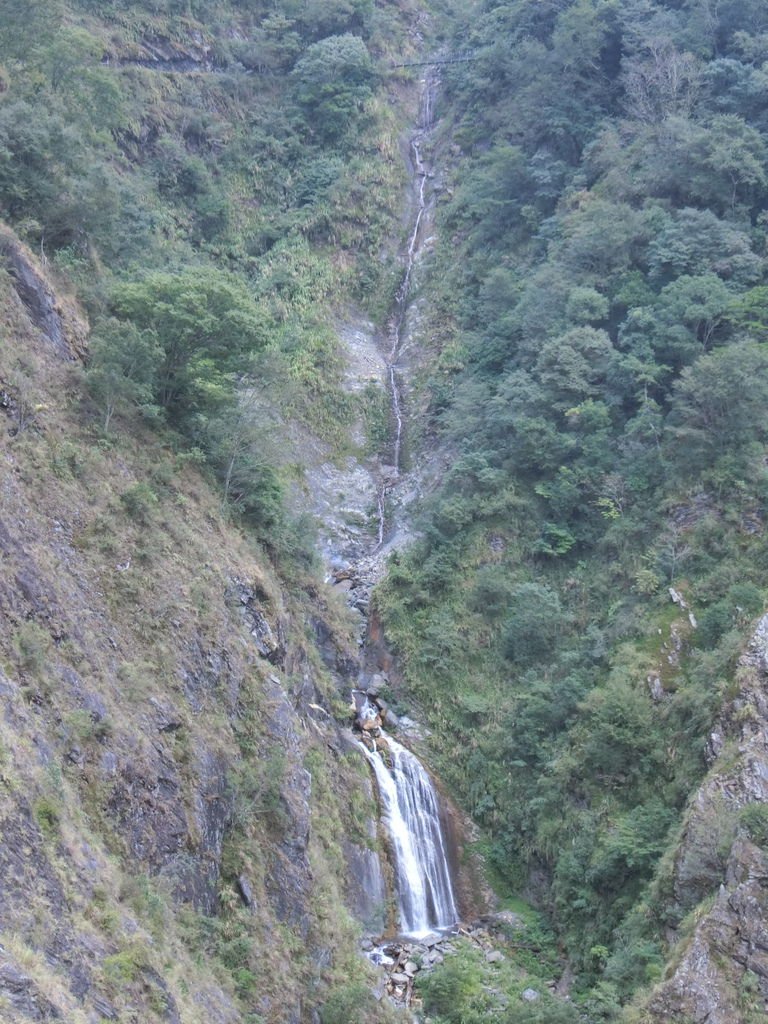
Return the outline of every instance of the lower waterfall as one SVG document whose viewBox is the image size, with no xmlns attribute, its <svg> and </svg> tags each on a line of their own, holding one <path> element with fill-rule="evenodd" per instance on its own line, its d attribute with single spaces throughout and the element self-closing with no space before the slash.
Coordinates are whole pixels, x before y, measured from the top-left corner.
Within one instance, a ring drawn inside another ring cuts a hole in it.
<svg viewBox="0 0 768 1024">
<path fill-rule="evenodd" d="M 391 767 L 387 766 L 380 751 L 372 752 L 360 744 L 374 771 L 378 783 L 383 821 L 391 837 L 397 892 L 400 933 L 411 938 L 422 938 L 433 932 L 445 931 L 457 923 L 458 917 L 436 791 L 428 774 L 415 756 L 401 744 L 386 735 L 386 748 Z"/>
</svg>

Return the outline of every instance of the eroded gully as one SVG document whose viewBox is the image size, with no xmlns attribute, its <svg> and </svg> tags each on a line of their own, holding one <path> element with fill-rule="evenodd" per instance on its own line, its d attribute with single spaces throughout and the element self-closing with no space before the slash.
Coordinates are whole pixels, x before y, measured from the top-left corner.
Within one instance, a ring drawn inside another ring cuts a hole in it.
<svg viewBox="0 0 768 1024">
<path fill-rule="evenodd" d="M 405 423 L 401 359 L 406 348 L 408 315 L 412 293 L 414 270 L 423 245 L 423 229 L 434 198 L 428 186 L 432 173 L 425 163 L 423 151 L 434 126 L 434 98 L 438 83 L 436 69 L 431 69 L 425 76 L 421 92 L 418 126 L 408 142 L 413 178 L 413 194 L 415 205 L 412 226 L 403 258 L 404 270 L 394 301 L 389 329 L 389 348 L 386 364 L 386 375 L 392 418 L 391 464 L 382 466 L 377 489 L 377 505 L 378 525 L 376 550 L 382 550 L 388 537 L 387 499 L 400 480 Z"/>
<path fill-rule="evenodd" d="M 388 838 L 389 859 L 393 870 L 398 930 L 403 935 L 418 939 L 455 927 L 458 916 L 454 894 L 450 858 L 440 799 L 427 772 L 412 752 L 387 733 L 394 716 L 390 716 L 378 690 L 382 679 L 374 657 L 363 658 L 363 670 L 354 691 L 355 727 L 377 783 L 381 816 Z M 391 413 L 391 433 L 387 462 L 381 461 L 377 488 L 378 524 L 376 545 L 371 553 L 375 563 L 374 582 L 383 570 L 383 555 L 398 544 L 398 522 L 388 511 L 390 494 L 401 484 L 403 447 L 406 425 L 404 399 L 406 350 L 415 333 L 414 324 L 409 322 L 416 265 L 423 250 L 433 202 L 432 175 L 424 156 L 433 126 L 434 93 L 438 83 L 435 70 L 427 73 L 422 83 L 417 126 L 409 139 L 409 154 L 412 177 L 411 221 L 402 255 L 402 274 L 392 307 L 387 336 L 386 377 Z"/>
</svg>

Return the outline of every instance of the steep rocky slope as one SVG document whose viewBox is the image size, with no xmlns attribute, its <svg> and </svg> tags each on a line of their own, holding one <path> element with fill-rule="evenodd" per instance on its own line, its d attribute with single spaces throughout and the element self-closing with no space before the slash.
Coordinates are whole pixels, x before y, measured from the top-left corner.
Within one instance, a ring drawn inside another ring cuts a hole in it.
<svg viewBox="0 0 768 1024">
<path fill-rule="evenodd" d="M 359 926 L 342 907 L 362 897 L 345 889 L 345 875 L 377 843 L 370 783 L 361 757 L 348 753 L 331 713 L 343 718 L 342 677 L 356 668 L 346 609 L 295 566 L 289 588 L 257 546 L 223 518 L 218 498 L 193 463 L 165 448 L 151 435 L 97 441 L 82 382 L 83 318 L 24 247 L 4 233 L 9 272 L 2 275 L 2 339 L 0 343 L 0 553 L 0 694 L 3 706 L 0 727 L 0 996 L 3 1020 L 233 1022 L 311 1020 L 322 1002 L 366 975 L 355 947 Z"/>
<path fill-rule="evenodd" d="M 695 1024 L 728 1024 L 761 1020 L 768 1009 L 768 803 L 768 616 L 763 616 L 739 665 L 729 699 L 710 738 L 711 770 L 691 803 L 670 868 L 658 884 L 667 891 L 668 904 L 682 924 L 669 933 L 673 956 L 666 980 L 658 987 L 647 1007 L 647 1019 L 660 1022 L 689 1020 Z"/>
</svg>

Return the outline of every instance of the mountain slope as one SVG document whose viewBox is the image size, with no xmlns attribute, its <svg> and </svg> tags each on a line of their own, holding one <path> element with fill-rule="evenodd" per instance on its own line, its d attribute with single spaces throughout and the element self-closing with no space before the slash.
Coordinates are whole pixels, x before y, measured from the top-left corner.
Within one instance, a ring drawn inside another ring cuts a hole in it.
<svg viewBox="0 0 768 1024">
<path fill-rule="evenodd" d="M 83 370 L 76 352 L 62 351 L 36 326 L 7 274 L 3 277 L 2 395 L 1 623 L 2 789 L 0 983 L 4 1021 L 93 1019 L 219 1021 L 308 1019 L 313 1008 L 366 975 L 355 946 L 358 927 L 346 911 L 345 852 L 352 858 L 376 843 L 371 792 L 362 757 L 348 753 L 331 715 L 344 707 L 341 678 L 325 666 L 312 637 L 321 629 L 328 663 L 355 664 L 344 608 L 331 603 L 311 577 L 295 578 L 290 592 L 252 540 L 222 516 L 220 498 L 195 466 L 147 430 L 94 445 L 83 395 Z M 57 299 L 66 347 L 82 337 L 82 322 L 71 299 Z M 49 296 L 60 295 L 25 248 L 10 242 Z"/>
<path fill-rule="evenodd" d="M 423 335 L 431 340 L 432 364 L 421 380 L 428 407 L 421 421 L 423 443 L 442 453 L 443 479 L 419 512 L 417 543 L 394 559 L 377 599 L 383 628 L 404 670 L 396 697 L 426 719 L 435 737 L 429 757 L 484 830 L 484 850 L 502 893 L 525 896 L 547 913 L 571 962 L 573 1002 L 588 1019 L 619 1019 L 637 991 L 658 980 L 672 956 L 680 910 L 657 879 L 708 766 L 706 746 L 758 615 L 765 609 L 766 297 L 765 205 L 768 200 L 768 126 L 758 96 L 766 83 L 765 10 L 749 0 L 724 3 L 515 2 L 477 4 L 468 18 L 455 11 L 454 47 L 469 59 L 443 69 L 441 160 L 446 172 L 428 288 L 432 305 Z M 720 860 L 707 884 L 716 889 L 725 868 Z"/>
</svg>

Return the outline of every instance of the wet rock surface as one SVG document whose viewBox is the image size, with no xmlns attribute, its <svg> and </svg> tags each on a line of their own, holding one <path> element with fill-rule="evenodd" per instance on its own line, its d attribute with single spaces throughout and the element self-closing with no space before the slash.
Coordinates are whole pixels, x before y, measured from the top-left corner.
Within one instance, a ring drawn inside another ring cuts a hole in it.
<svg viewBox="0 0 768 1024">
<path fill-rule="evenodd" d="M 417 123 L 408 140 L 402 139 L 402 150 L 410 174 L 405 197 L 407 230 L 398 255 L 403 275 L 384 329 L 379 329 L 353 309 L 336 330 L 345 358 L 344 387 L 357 396 L 369 389 L 386 394 L 389 411 L 389 437 L 377 452 L 372 451 L 364 416 L 352 425 L 351 436 L 357 452 L 334 460 L 328 446 L 298 435 L 294 446 L 305 473 L 304 489 L 295 494 L 296 507 L 313 512 L 319 523 L 320 550 L 328 569 L 329 581 L 348 596 L 349 604 L 363 615 L 367 613 L 372 588 L 382 577 L 387 556 L 411 539 L 407 508 L 430 486 L 431 469 L 426 458 L 414 466 L 406 465 L 408 415 L 411 404 L 409 377 L 417 364 L 423 302 L 415 295 L 422 263 L 431 247 L 434 210 L 439 183 L 422 152 L 433 128 L 433 109 L 438 80 L 435 69 L 430 69 L 421 83 Z"/>
<path fill-rule="evenodd" d="M 347 868 L 347 882 L 346 891 L 347 905 L 354 916 L 361 925 L 365 934 L 372 936 L 382 935 L 387 925 L 387 888 L 377 841 L 377 824 L 373 819 L 367 823 L 370 845 L 366 846 L 346 840 L 343 845 L 343 852 Z"/>
<path fill-rule="evenodd" d="M 376 542 L 377 524 L 377 498 L 381 468 L 377 455 L 370 450 L 362 411 L 348 429 L 353 452 L 334 457 L 332 444 L 314 438 L 295 427 L 293 442 L 294 454 L 304 473 L 303 487 L 295 489 L 294 503 L 298 510 L 311 512 L 318 524 L 320 553 L 328 569 L 329 576 L 338 573 L 337 583 L 345 590 L 345 574 L 371 551 Z M 356 311 L 350 309 L 338 325 L 337 334 L 345 360 L 343 386 L 349 394 L 357 396 L 361 410 L 364 404 L 360 396 L 367 390 L 383 393 L 386 387 L 386 364 L 382 353 L 383 341 L 376 328 Z"/>
<path fill-rule="evenodd" d="M 379 457 L 350 458 L 345 466 L 309 466 L 306 479 L 321 521 L 321 548 L 327 567 L 329 581 L 357 616 L 360 656 L 357 665 L 345 665 L 341 678 L 354 679 L 351 669 L 358 669 L 350 710 L 355 737 L 385 765 L 393 766 L 392 742 L 384 729 L 419 743 L 429 734 L 411 718 L 399 719 L 384 697 L 390 682 L 382 663 L 390 660 L 383 638 L 372 643 L 370 611 L 372 590 L 385 574 L 388 556 L 410 538 L 407 509 L 420 493 L 429 474 L 420 467 L 403 473 L 401 461 L 405 430 L 409 370 L 418 362 L 416 355 L 421 313 L 419 301 L 412 302 L 411 289 L 418 275 L 420 260 L 431 243 L 431 228 L 436 182 L 423 161 L 421 147 L 432 126 L 432 105 L 436 80 L 430 73 L 425 78 L 419 124 L 406 149 L 412 178 L 409 195 L 410 225 L 402 260 L 404 275 L 393 306 L 386 336 L 377 337 L 369 324 L 342 327 L 340 338 L 347 351 L 347 389 L 359 392 L 369 387 L 386 388 L 390 404 L 390 442 Z M 392 967 L 383 990 L 400 1005 L 408 1005 L 415 975 L 422 966 L 402 948 L 394 958 L 378 947 L 368 953 Z M 378 891 L 380 872 L 375 872 L 367 896 L 353 881 L 351 902 L 370 935 L 366 914 L 370 907 L 370 891 Z M 455 824 L 448 821 L 450 814 L 439 812 L 449 852 L 448 875 L 457 868 Z M 349 867 L 364 876 L 371 870 L 370 850 L 349 847 L 346 854 Z M 398 876 L 397 841 L 390 835 L 385 845 L 387 852 L 384 875 Z M 441 963 L 443 954 L 429 951 L 424 964 Z M 342 509 L 353 514 L 339 516 L 339 503 L 333 497 L 343 497 Z M 380 798 L 380 812 L 388 820 L 383 794 Z M 323 660 L 333 666 L 331 651 Z M 389 901 L 398 895 L 396 884 Z M 356 440 L 365 442 L 363 433 Z"/>
</svg>

